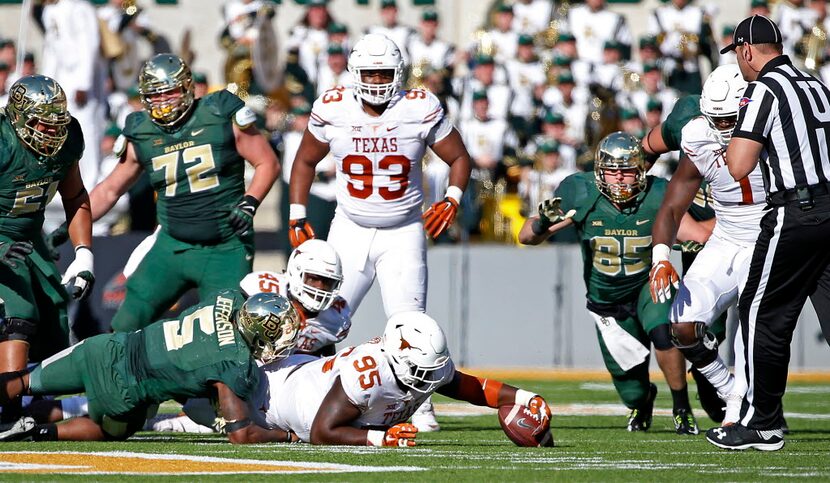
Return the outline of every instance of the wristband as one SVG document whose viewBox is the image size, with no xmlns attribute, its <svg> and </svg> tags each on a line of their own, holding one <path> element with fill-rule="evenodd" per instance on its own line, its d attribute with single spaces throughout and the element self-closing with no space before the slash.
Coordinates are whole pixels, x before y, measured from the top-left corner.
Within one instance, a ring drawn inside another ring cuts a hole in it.
<svg viewBox="0 0 830 483">
<path fill-rule="evenodd" d="M 517 389 L 515 397 L 515 404 L 527 407 L 529 406 L 531 399 L 537 396 L 536 394 L 522 389 Z"/>
<path fill-rule="evenodd" d="M 655 265 L 660 262 L 664 261 L 668 261 L 670 258 L 670 247 L 666 245 L 661 243 L 654 246 L 652 250 L 652 265 Z"/>
<path fill-rule="evenodd" d="M 252 206 L 256 209 L 260 205 L 260 201 L 258 199 L 251 195 L 246 195 L 243 197 L 243 201 Z"/>
<path fill-rule="evenodd" d="M 246 417 L 242 419 L 231 421 L 227 421 L 224 427 L 226 433 L 232 433 L 239 430 L 243 429 L 251 425 L 252 423 L 251 419 Z"/>
<path fill-rule="evenodd" d="M 367 446 L 375 446 L 379 447 L 383 446 L 384 438 L 385 440 L 385 431 L 372 430 L 368 430 L 367 435 Z"/>
<path fill-rule="evenodd" d="M 289 219 L 292 220 L 303 219 L 307 217 L 306 206 L 301 204 L 296 204 L 292 203 L 289 207 Z"/>
<path fill-rule="evenodd" d="M 459 187 L 455 186 L 449 186 L 446 191 L 445 196 L 454 199 L 458 203 L 460 203 L 463 192 Z"/>
<path fill-rule="evenodd" d="M 540 236 L 546 233 L 552 224 L 547 223 L 543 223 L 541 217 L 534 220 L 531 224 L 531 229 L 534 235 Z"/>
</svg>

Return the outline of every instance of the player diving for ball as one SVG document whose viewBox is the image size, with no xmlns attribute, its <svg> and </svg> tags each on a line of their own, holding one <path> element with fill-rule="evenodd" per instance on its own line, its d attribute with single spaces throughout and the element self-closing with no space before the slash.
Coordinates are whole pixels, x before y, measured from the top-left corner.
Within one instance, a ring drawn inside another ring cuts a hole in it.
<svg viewBox="0 0 830 483">
<path fill-rule="evenodd" d="M 257 392 L 262 377 L 258 366 L 285 357 L 294 348 L 299 327 L 299 318 L 291 303 L 282 296 L 268 293 L 255 295 L 245 300 L 238 291 L 220 291 L 175 319 L 158 321 L 143 329 L 127 333 L 103 334 L 89 338 L 57 354 L 30 370 L 0 373 L 0 402 L 4 403 L 24 395 L 59 395 L 85 392 L 89 401 L 87 417 L 75 417 L 61 424 L 50 422 L 39 424 L 33 417 L 25 416 L 10 424 L 0 427 L 0 441 L 109 440 L 125 439 L 143 427 L 146 417 L 161 403 L 171 399 L 208 398 L 216 403 L 226 423 L 225 428 L 231 443 L 290 441 L 292 436 L 284 430 L 264 428 L 252 422 L 249 406 L 245 402 Z"/>
<path fill-rule="evenodd" d="M 556 191 L 556 198 L 543 201 L 539 206 L 539 215 L 528 219 L 520 231 L 519 240 L 524 244 L 540 244 L 556 232 L 570 225 L 575 225 L 582 243 L 588 310 L 595 322 L 604 361 L 620 397 L 631 411 L 627 427 L 628 431 L 645 431 L 650 427 L 657 387 L 650 383 L 648 369 L 651 344 L 655 346 L 658 363 L 672 392 L 674 424 L 677 434 L 698 434 L 699 430 L 689 403 L 683 355 L 672 345 L 669 327 L 670 302 L 654 303 L 649 296 L 648 271 L 651 264 L 651 229 L 666 188 L 666 180 L 646 175 L 644 157 L 638 138 L 617 131 L 602 139 L 597 148 L 593 173 L 576 173 L 565 179 Z M 691 218 L 685 218 L 683 239 L 693 239 L 707 235 Z"/>
<path fill-rule="evenodd" d="M 726 149 L 736 122 L 747 85 L 736 64 L 719 66 L 707 78 L 700 99 L 700 110 L 703 115 L 690 120 L 682 130 L 682 156 L 677 170 L 668 186 L 663 202 L 652 229 L 653 251 L 650 281 L 652 299 L 655 303 L 670 300 L 672 287 L 679 288 L 671 308 L 672 341 L 693 365 L 710 381 L 727 405 L 723 424 L 731 424 L 738 420 L 746 383 L 741 370 L 733 377 L 717 352 L 718 341 L 709 329 L 715 320 L 737 301 L 748 274 L 749 264 L 760 229 L 760 220 L 767 211 L 761 170 L 758 166 L 750 175 L 739 181 L 734 180 L 727 168 Z M 674 242 L 680 222 L 704 179 L 709 185 L 716 217 L 715 227 L 706 244 L 678 284 L 679 277 L 669 258 L 670 247 Z M 739 330 L 735 340 L 736 367 L 742 367 L 743 343 Z"/>
<path fill-rule="evenodd" d="M 525 407 L 525 413 L 536 427 L 534 437 L 541 446 L 553 446 L 553 440 L 550 434 L 550 409 L 545 399 L 534 393 L 513 387 L 495 380 L 475 377 L 456 370 L 449 353 L 444 333 L 432 318 L 422 312 L 404 312 L 390 318 L 383 336 L 357 346 L 344 348 L 334 356 L 321 358 L 305 355 L 296 355 L 261 368 L 264 374 L 258 393 L 250 402 L 251 416 L 258 425 L 290 431 L 302 441 L 317 444 L 388 446 L 414 446 L 418 429 L 405 422 L 429 396 L 436 393 L 482 406 L 497 407 L 518 404 Z M 223 424 L 207 400 L 190 400 L 185 406 L 185 412 L 198 424 L 221 429 Z M 179 430 L 196 427 L 187 416 L 179 416 L 189 421 L 167 426 Z"/>
</svg>

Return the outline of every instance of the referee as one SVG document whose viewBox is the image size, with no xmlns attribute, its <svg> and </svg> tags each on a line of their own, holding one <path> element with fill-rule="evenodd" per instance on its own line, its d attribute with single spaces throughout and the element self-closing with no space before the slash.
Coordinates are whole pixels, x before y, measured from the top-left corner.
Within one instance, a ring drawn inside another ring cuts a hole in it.
<svg viewBox="0 0 830 483">
<path fill-rule="evenodd" d="M 827 246 L 830 235 L 830 138 L 830 90 L 816 78 L 797 69 L 786 55 L 782 55 L 781 33 L 776 24 L 765 16 L 756 15 L 742 21 L 735 30 L 732 43 L 720 52 L 735 50 L 742 75 L 750 83 L 740 104 L 738 119 L 726 155 L 729 171 L 736 180 L 744 179 L 761 160 L 770 211 L 761 220 L 761 229 L 752 258 L 747 282 L 739 302 L 740 323 L 745 347 L 748 390 L 742 405 L 740 424 L 710 429 L 706 439 L 720 448 L 740 450 L 751 448 L 772 451 L 784 447 L 782 401 L 786 386 L 792 334 L 806 298 L 810 296 L 822 323 L 830 319 L 830 250 Z"/>
</svg>

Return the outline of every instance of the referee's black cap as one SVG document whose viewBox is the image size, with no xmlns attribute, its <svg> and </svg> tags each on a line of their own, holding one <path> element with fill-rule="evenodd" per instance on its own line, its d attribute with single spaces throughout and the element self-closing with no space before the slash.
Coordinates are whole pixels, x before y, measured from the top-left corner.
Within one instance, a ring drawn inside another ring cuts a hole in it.
<svg viewBox="0 0 830 483">
<path fill-rule="evenodd" d="M 767 43 L 776 44 L 782 42 L 782 35 L 777 25 L 770 19 L 761 15 L 754 15 L 740 22 L 733 33 L 733 42 L 721 50 L 720 53 L 724 54 L 735 49 L 738 46 L 745 44 L 763 44 Z"/>
</svg>

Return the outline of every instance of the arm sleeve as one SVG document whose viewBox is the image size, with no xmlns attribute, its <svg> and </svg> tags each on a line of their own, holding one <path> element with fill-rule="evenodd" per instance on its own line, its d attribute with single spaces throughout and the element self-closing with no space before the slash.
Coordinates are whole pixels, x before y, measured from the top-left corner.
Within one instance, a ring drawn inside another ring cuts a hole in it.
<svg viewBox="0 0 830 483">
<path fill-rule="evenodd" d="M 748 87 L 744 96 L 740 101 L 738 119 L 732 136 L 750 139 L 762 143 L 768 138 L 774 118 L 778 115 L 778 101 L 772 92 L 763 84 L 759 82 L 751 82 Z"/>
</svg>

